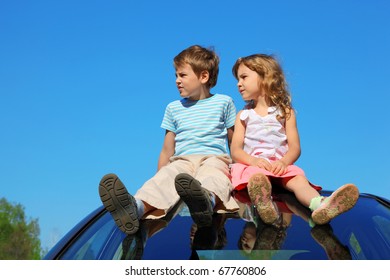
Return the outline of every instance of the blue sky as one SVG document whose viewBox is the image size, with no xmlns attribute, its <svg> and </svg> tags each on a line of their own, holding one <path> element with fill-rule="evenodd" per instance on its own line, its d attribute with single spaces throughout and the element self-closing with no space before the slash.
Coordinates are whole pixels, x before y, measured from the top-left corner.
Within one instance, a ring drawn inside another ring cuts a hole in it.
<svg viewBox="0 0 390 280">
<path fill-rule="evenodd" d="M 24 206 L 27 216 L 40 221 L 42 245 L 48 249 L 80 220 L 101 204 L 97 189 L 101 177 L 108 172 L 117 173 L 132 194 L 155 173 L 164 133 L 160 126 L 166 104 L 180 97 L 175 85 L 172 58 L 182 50 L 193 44 L 214 47 L 221 59 L 219 80 L 212 92 L 232 95 L 238 109 L 243 107 L 231 69 L 237 58 L 255 53 L 276 54 L 284 68 L 296 110 L 303 154 L 297 163 L 312 182 L 332 191 L 346 182 L 354 182 L 362 193 L 371 193 L 390 198 L 389 180 L 389 117 L 388 112 L 390 88 L 390 23 L 388 19 L 390 4 L 387 0 L 271 1 L 254 0 L 250 1 L 119 1 L 86 0 L 48 1 L 1 0 L 0 5 L 0 196 Z"/>
</svg>

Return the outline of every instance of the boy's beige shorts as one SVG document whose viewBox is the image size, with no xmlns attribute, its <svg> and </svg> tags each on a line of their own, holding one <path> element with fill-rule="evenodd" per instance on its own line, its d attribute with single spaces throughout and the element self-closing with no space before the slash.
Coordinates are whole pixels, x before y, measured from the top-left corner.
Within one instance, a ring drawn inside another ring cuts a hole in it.
<svg viewBox="0 0 390 280">
<path fill-rule="evenodd" d="M 239 208 L 236 202 L 231 196 L 232 186 L 230 178 L 229 167 L 231 163 L 231 158 L 227 155 L 188 155 L 184 156 L 175 156 L 170 158 L 170 163 L 163 167 L 149 180 L 140 188 L 134 196 L 156 208 L 157 210 L 150 213 L 142 218 L 153 219 L 160 218 L 166 215 L 169 210 L 173 208 L 180 199 L 176 191 L 174 182 L 177 174 L 186 173 L 191 175 L 201 183 L 202 187 L 216 194 L 223 203 L 216 206 L 216 211 L 221 213 L 228 212 L 236 212 Z"/>
</svg>

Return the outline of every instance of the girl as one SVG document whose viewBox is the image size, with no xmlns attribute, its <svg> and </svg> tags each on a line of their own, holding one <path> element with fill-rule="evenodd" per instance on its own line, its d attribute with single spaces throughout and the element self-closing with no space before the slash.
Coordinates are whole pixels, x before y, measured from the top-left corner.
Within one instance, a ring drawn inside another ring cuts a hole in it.
<svg viewBox="0 0 390 280">
<path fill-rule="evenodd" d="M 256 207 L 260 217 L 266 224 L 273 224 L 280 216 L 272 200 L 271 194 L 272 190 L 271 184 L 280 186 L 294 193 L 299 202 L 311 210 L 311 219 L 316 224 L 325 224 L 338 215 L 351 209 L 355 204 L 359 196 L 359 192 L 356 186 L 352 184 L 347 184 L 339 188 L 328 198 L 321 196 L 318 192 L 321 188 L 313 185 L 307 180 L 302 169 L 293 164 L 300 156 L 300 144 L 295 115 L 283 72 L 278 62 L 272 56 L 261 54 L 255 54 L 237 60 L 232 70 L 234 75 L 238 81 L 238 89 L 244 100 L 248 102 L 244 110 L 240 111 L 237 115 L 231 147 L 231 154 L 235 164 L 232 165 L 231 171 L 233 186 L 237 191 L 247 187 L 249 196 L 252 202 Z"/>
</svg>

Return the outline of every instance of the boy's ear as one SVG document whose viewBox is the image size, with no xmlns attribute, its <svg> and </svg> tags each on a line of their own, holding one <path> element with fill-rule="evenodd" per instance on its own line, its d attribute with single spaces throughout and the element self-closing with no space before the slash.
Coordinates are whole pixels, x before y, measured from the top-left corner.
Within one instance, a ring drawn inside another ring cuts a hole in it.
<svg viewBox="0 0 390 280">
<path fill-rule="evenodd" d="M 209 79 L 209 72 L 207 70 L 203 70 L 200 74 L 200 79 L 202 83 L 207 83 Z"/>
</svg>

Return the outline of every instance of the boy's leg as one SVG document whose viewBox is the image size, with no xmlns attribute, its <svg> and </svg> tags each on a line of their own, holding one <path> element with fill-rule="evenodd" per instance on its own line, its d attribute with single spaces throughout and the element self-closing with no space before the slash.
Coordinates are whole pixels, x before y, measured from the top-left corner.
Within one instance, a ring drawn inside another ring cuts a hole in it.
<svg viewBox="0 0 390 280">
<path fill-rule="evenodd" d="M 138 260 L 142 259 L 142 257 L 144 250 L 144 241 L 139 231 L 137 233 L 128 235 L 123 239 L 122 244 L 122 253 L 121 260 Z"/>
<path fill-rule="evenodd" d="M 192 218 L 198 227 L 210 226 L 212 222 L 213 208 L 211 201 L 210 193 L 202 187 L 200 182 L 190 175 L 185 173 L 181 173 L 176 176 L 175 181 L 175 186 L 177 193 L 183 201 L 188 207 Z"/>
<path fill-rule="evenodd" d="M 224 212 L 237 212 L 239 208 L 238 204 L 234 200 L 231 195 L 232 187 L 229 170 L 229 165 L 231 162 L 231 158 L 226 155 L 220 155 L 216 156 L 211 155 L 209 156 L 201 156 L 197 163 L 197 168 L 194 177 L 200 182 L 203 187 L 216 196 L 216 204 L 215 206 L 216 210 L 221 210 Z"/>
<path fill-rule="evenodd" d="M 132 234 L 136 232 L 139 228 L 139 222 L 138 218 L 136 202 L 133 196 L 129 194 L 126 188 L 118 177 L 114 174 L 106 174 L 101 180 L 99 186 L 99 194 L 102 202 L 105 207 L 110 213 L 115 221 L 120 230 L 127 234 Z"/>
<path fill-rule="evenodd" d="M 193 253 L 195 253 L 196 259 L 200 259 L 195 250 L 220 250 L 224 248 L 227 244 L 227 240 L 225 226 L 226 220 L 229 218 L 224 214 L 217 214 L 212 216 L 212 222 L 210 226 L 202 227 L 198 227 L 196 223 L 191 226 L 190 237 L 190 242 Z M 195 255 L 192 255 L 191 260 L 193 256 Z"/>
<path fill-rule="evenodd" d="M 175 189 L 175 177 L 181 173 L 186 173 L 193 174 L 194 167 L 190 160 L 185 157 L 173 157 L 168 165 L 163 167 L 149 180 L 139 189 L 137 191 L 134 197 L 145 202 L 154 209 L 146 214 L 141 218 L 146 219 L 154 219 L 163 217 L 176 205 L 180 198 Z"/>
</svg>

